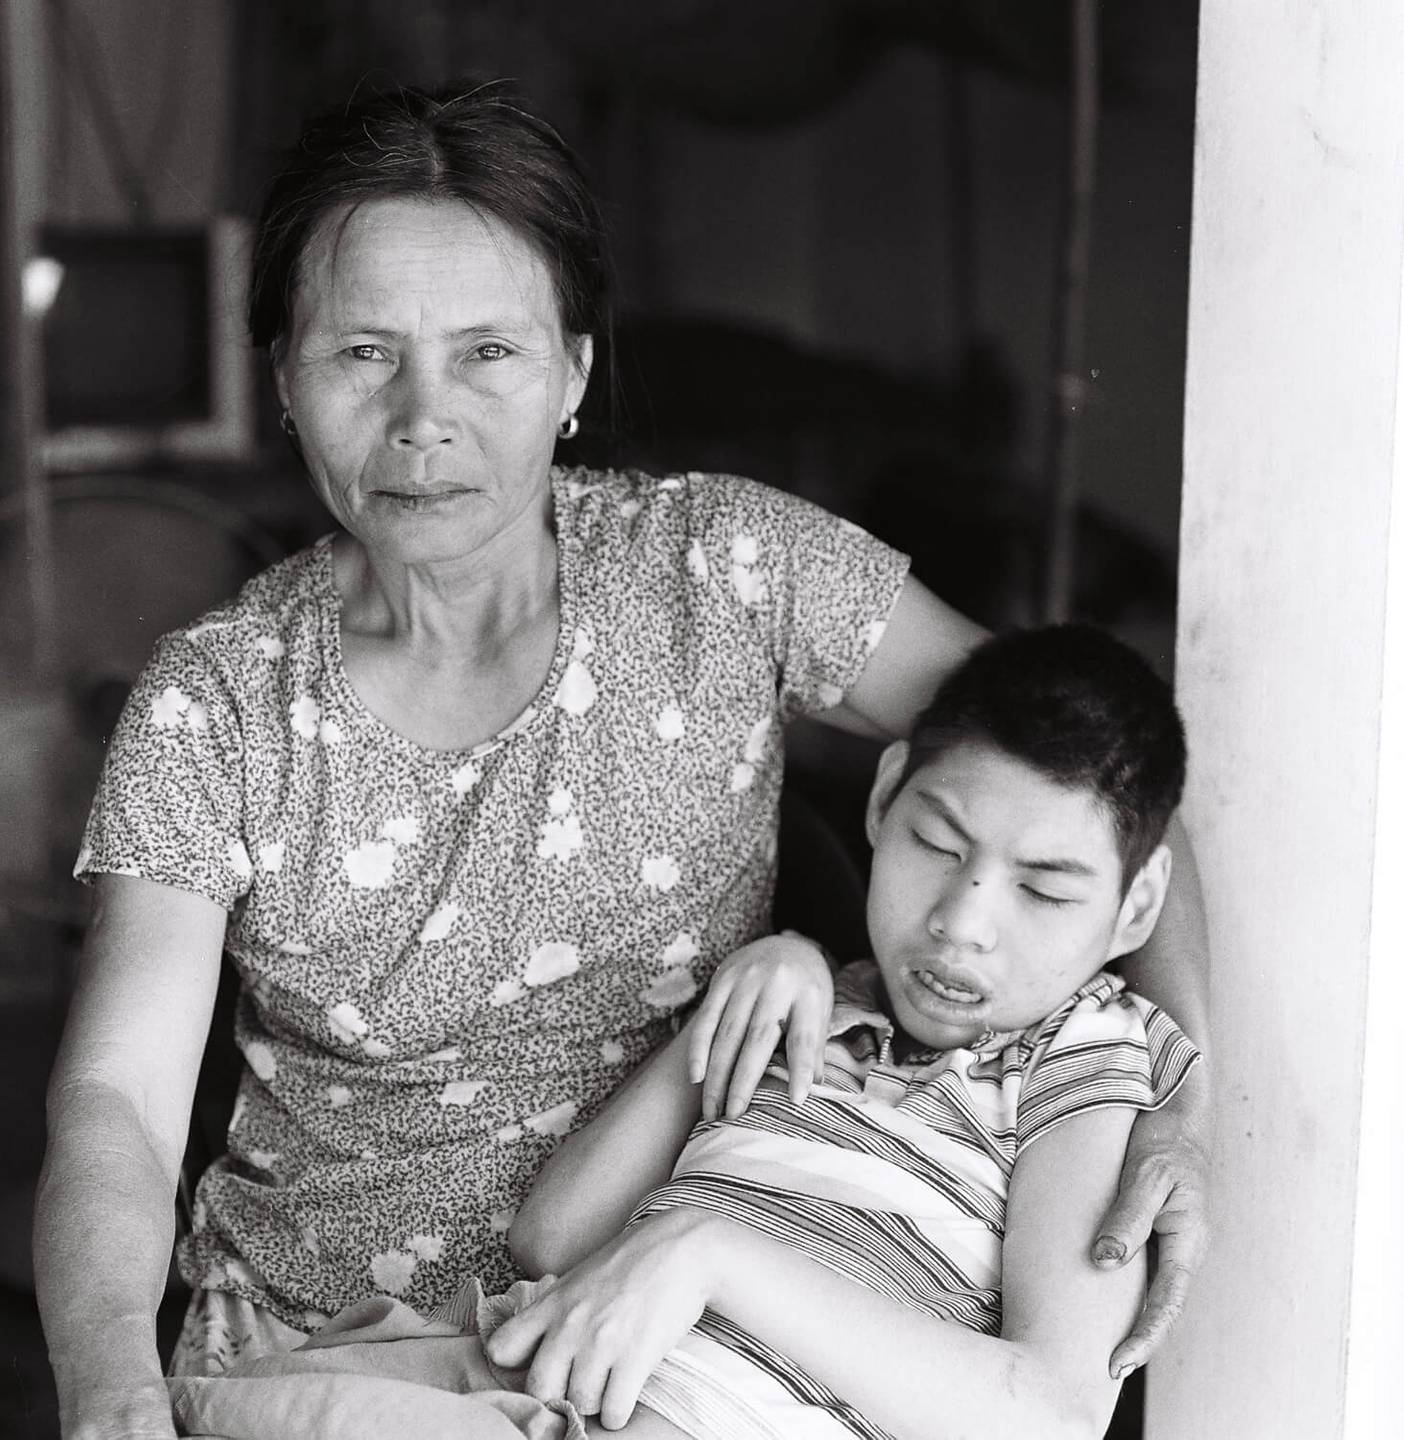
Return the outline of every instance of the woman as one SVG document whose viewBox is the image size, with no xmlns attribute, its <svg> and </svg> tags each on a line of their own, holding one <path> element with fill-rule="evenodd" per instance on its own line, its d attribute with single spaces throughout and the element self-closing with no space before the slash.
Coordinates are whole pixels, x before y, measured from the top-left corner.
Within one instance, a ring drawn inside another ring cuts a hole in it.
<svg viewBox="0 0 1404 1440">
<path fill-rule="evenodd" d="M 555 437 L 571 434 L 608 313 L 601 222 L 571 156 L 550 128 L 489 89 L 446 100 L 410 92 L 366 99 L 313 128 L 271 192 L 256 241 L 251 316 L 255 343 L 268 346 L 284 420 L 318 493 L 345 532 L 256 578 L 234 602 L 160 645 L 115 735 L 77 870 L 96 879 L 97 911 L 50 1101 L 51 1137 L 37 1225 L 38 1287 L 68 1435 L 170 1435 L 152 1325 L 169 1258 L 171 1201 L 223 948 L 242 971 L 237 1037 L 247 1063 L 224 1157 L 203 1178 L 181 1268 L 196 1292 L 175 1363 L 193 1371 L 298 1340 L 328 1314 L 373 1289 L 431 1308 L 468 1272 L 508 1279 L 505 1229 L 540 1160 L 650 1051 L 721 959 L 765 930 L 772 885 L 784 720 L 803 711 L 865 732 L 895 736 L 978 631 L 907 577 L 901 556 L 815 508 L 732 478 L 622 476 L 552 468 Z M 724 972 L 701 1035 L 721 1016 L 710 1089 L 752 1082 L 781 1022 L 812 1065 L 828 997 L 819 960 L 764 948 Z M 1196 1260 L 1199 1087 L 1161 1130 L 1133 1138 L 1128 1208 L 1108 1220 L 1123 1250 L 1136 1248 L 1168 1192 L 1189 1220 L 1172 1275 Z M 1203 1037 L 1202 971 L 1181 963 L 1135 982 Z M 1162 942 L 1202 957 L 1195 909 Z M 1153 1318 L 1128 1355 L 1141 1355 L 1162 1321 Z"/>
</svg>

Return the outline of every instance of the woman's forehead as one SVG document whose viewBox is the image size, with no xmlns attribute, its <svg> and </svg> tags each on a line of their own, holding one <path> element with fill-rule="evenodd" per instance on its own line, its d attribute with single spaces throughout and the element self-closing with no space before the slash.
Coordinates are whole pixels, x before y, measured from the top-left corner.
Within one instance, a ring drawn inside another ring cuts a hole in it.
<svg viewBox="0 0 1404 1440">
<path fill-rule="evenodd" d="M 550 324 L 560 322 L 552 273 L 536 246 L 509 225 L 457 199 L 384 197 L 340 206 L 322 219 L 310 233 L 298 266 L 295 306 L 340 312 L 364 310 L 384 311 L 388 320 L 397 307 L 412 308 L 422 304 L 454 310 L 486 306 Z"/>
</svg>

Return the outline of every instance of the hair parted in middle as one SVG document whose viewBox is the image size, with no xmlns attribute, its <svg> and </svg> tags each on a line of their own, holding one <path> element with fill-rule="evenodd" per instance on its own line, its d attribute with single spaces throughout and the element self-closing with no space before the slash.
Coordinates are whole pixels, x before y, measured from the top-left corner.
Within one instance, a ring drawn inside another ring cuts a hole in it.
<svg viewBox="0 0 1404 1440">
<path fill-rule="evenodd" d="M 612 340 L 611 265 L 603 217 L 577 158 L 552 125 L 534 113 L 505 81 L 463 88 L 428 91 L 405 87 L 365 92 L 311 120 L 269 187 L 255 234 L 248 322 L 254 347 L 275 350 L 290 329 L 300 262 L 319 225 L 332 214 L 378 198 L 456 199 L 511 228 L 534 246 L 550 268 L 566 336 L 593 335 L 600 346 Z"/>
</svg>

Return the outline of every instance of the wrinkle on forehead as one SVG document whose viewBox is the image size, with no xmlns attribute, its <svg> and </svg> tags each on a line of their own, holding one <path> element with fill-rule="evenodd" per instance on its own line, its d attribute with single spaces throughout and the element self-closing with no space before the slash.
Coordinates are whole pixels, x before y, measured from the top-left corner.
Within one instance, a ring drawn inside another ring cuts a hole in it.
<svg viewBox="0 0 1404 1440">
<path fill-rule="evenodd" d="M 476 223 L 479 238 L 494 247 L 502 263 L 502 274 L 511 281 L 524 316 L 537 316 L 537 289 L 544 288 L 553 339 L 566 340 L 553 270 L 537 244 L 510 225 L 458 198 L 435 199 L 413 196 L 378 196 L 349 202 L 323 217 L 308 235 L 294 271 L 291 315 L 296 322 L 297 306 L 303 300 L 307 274 L 314 269 L 326 277 L 323 298 L 333 295 L 336 274 L 344 248 L 350 238 L 353 224 L 372 225 L 371 210 L 391 205 L 420 212 L 427 219 L 431 214 L 471 216 Z M 413 235 L 408 222 L 394 230 L 384 226 L 383 234 Z M 443 244 L 442 233 L 428 232 L 431 245 Z"/>
</svg>

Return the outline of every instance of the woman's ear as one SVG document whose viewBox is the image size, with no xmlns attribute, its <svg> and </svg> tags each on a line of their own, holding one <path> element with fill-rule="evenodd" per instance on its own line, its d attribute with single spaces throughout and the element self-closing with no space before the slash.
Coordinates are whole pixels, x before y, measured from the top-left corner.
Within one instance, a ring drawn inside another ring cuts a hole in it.
<svg viewBox="0 0 1404 1440">
<path fill-rule="evenodd" d="M 1163 843 L 1152 854 L 1133 880 L 1122 903 L 1108 955 L 1108 960 L 1130 953 L 1141 947 L 1152 933 L 1161 911 L 1168 889 L 1172 867 L 1171 850 Z"/>
<path fill-rule="evenodd" d="M 876 846 L 877 834 L 887 810 L 900 787 L 908 759 L 909 747 L 907 741 L 896 741 L 886 747 L 879 758 L 874 782 L 869 795 L 865 820 L 865 829 L 870 845 Z"/>
<path fill-rule="evenodd" d="M 567 337 L 566 342 L 570 360 L 570 372 L 567 378 L 565 409 L 559 418 L 563 422 L 576 412 L 584 398 L 593 362 L 593 336 L 587 335 Z"/>
<path fill-rule="evenodd" d="M 285 371 L 286 347 L 281 336 L 270 344 L 268 358 L 269 368 L 280 410 L 288 413 L 291 409 Z"/>
</svg>

